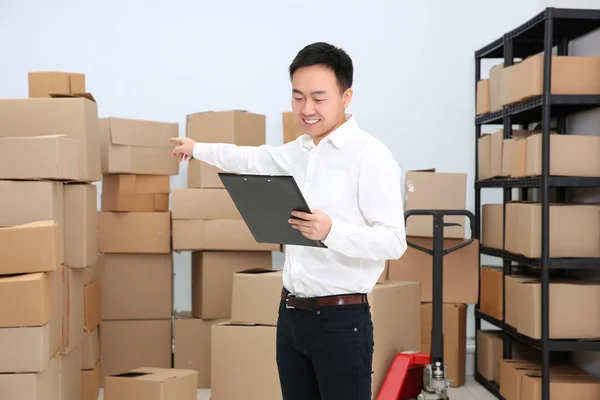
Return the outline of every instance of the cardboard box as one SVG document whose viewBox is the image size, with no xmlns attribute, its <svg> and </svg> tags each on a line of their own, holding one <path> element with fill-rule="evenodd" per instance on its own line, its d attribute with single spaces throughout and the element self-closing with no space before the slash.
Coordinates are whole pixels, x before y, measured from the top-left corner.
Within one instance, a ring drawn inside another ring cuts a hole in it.
<svg viewBox="0 0 600 400">
<path fill-rule="evenodd" d="M 178 159 L 172 157 L 173 144 L 168 139 L 179 136 L 178 132 L 179 128 L 178 123 L 157 122 L 142 120 L 115 118 L 103 118 L 99 119 L 100 131 L 102 175 L 119 174 L 179 175 L 179 164 Z"/>
<path fill-rule="evenodd" d="M 526 141 L 519 138 L 512 138 L 510 139 L 504 139 L 503 144 L 502 173 L 504 177 L 517 178 L 526 176 L 525 168 L 526 162 Z"/>
<path fill-rule="evenodd" d="M 83 281 L 84 285 L 88 285 L 96 281 L 99 281 L 101 277 L 101 273 L 104 265 L 104 254 L 98 254 L 98 257 L 95 263 L 83 269 Z"/>
<path fill-rule="evenodd" d="M 304 130 L 301 123 L 296 115 L 292 112 L 282 112 L 283 137 L 284 144 L 296 140 L 300 136 L 304 135 Z"/>
<path fill-rule="evenodd" d="M 600 68 L 600 57 L 562 56 L 552 56 L 551 93 L 557 95 L 577 94 L 582 95 L 600 95 L 600 78 L 597 73 Z M 543 89 L 543 70 L 544 59 L 543 55 L 534 55 L 519 63 L 507 68 L 512 74 L 502 82 L 509 88 L 509 95 L 502 105 L 508 105 L 523 101 L 533 97 L 542 95 Z"/>
<path fill-rule="evenodd" d="M 197 318 L 209 319 L 230 318 L 231 314 L 232 304 L 233 277 L 236 272 L 254 268 L 267 269 L 272 269 L 272 252 L 192 252 L 192 315 Z"/>
<path fill-rule="evenodd" d="M 480 115 L 488 113 L 491 111 L 490 94 L 490 79 L 483 79 L 477 82 L 477 88 L 476 111 L 476 115 Z"/>
<path fill-rule="evenodd" d="M 160 175 L 146 175 L 118 174 L 116 175 L 107 175 L 103 176 L 101 206 L 103 211 L 138 212 L 157 212 L 169 210 L 170 176 Z"/>
<path fill-rule="evenodd" d="M 0 226 L 12 226 L 43 221 L 55 221 L 58 226 L 60 243 L 59 248 L 59 260 L 61 264 L 64 262 L 64 243 L 63 245 L 64 231 L 63 188 L 61 183 L 57 182 L 41 181 L 0 181 Z M 24 201 L 24 199 L 36 199 L 33 201 Z"/>
<path fill-rule="evenodd" d="M 589 399 L 600 398 L 600 380 L 590 375 L 579 375 L 573 376 L 559 374 L 550 376 L 550 398 L 555 399 L 579 399 Z M 521 386 L 521 399 L 542 399 L 542 375 L 541 371 L 532 371 L 523 374 Z"/>
<path fill-rule="evenodd" d="M 466 304 L 449 304 L 447 303 L 443 305 L 443 318 L 444 350 L 444 361 L 447 366 L 447 378 L 454 380 L 450 383 L 452 387 L 458 387 L 464 385 L 466 378 Z M 432 312 L 432 303 L 422 304 L 421 311 L 421 351 L 430 355 L 431 346 Z"/>
<path fill-rule="evenodd" d="M 520 283 L 530 281 L 536 281 L 536 278 L 524 276 L 512 275 L 504 275 L 505 295 L 505 323 L 516 330 L 518 325 L 519 315 L 519 311 L 522 306 L 519 290 L 521 286 Z"/>
<path fill-rule="evenodd" d="M 498 331 L 486 331 L 478 330 L 476 334 L 477 358 L 477 364 L 478 372 L 489 381 L 496 381 L 499 385 L 500 373 L 500 364 L 503 357 L 503 345 L 502 332 Z"/>
<path fill-rule="evenodd" d="M 59 399 L 63 400 L 81 400 L 82 395 L 81 380 L 81 347 L 79 344 L 74 350 L 67 354 L 60 355 L 58 358 L 60 372 L 59 381 Z"/>
<path fill-rule="evenodd" d="M 97 187 L 92 184 L 68 184 L 64 186 L 64 209 L 65 231 L 65 265 L 71 268 L 84 268 L 93 264 L 97 261 L 98 245 L 97 237 L 98 227 L 97 202 Z"/>
<path fill-rule="evenodd" d="M 216 111 L 195 113 L 187 116 L 186 125 L 186 136 L 198 142 L 211 143 L 228 143 L 243 146 L 258 146 L 266 144 L 266 117 L 262 115 L 240 110 L 233 110 L 231 111 Z"/>
<path fill-rule="evenodd" d="M 166 320 L 110 321 L 102 320 L 100 328 L 100 336 L 101 384 L 106 376 L 123 373 L 136 368 L 148 367 L 165 368 L 170 368 L 172 360 L 172 329 L 171 318 Z"/>
<path fill-rule="evenodd" d="M 98 212 L 98 251 L 105 253 L 166 254 L 171 252 L 171 218 L 169 212 L 133 212 L 129 213 L 109 212 Z"/>
<path fill-rule="evenodd" d="M 479 278 L 478 273 L 479 265 L 479 242 L 475 239 L 471 244 L 444 256 L 443 287 L 443 301 L 449 303 L 457 303 L 476 304 L 478 299 L 478 292 Z M 432 302 L 433 266 L 433 258 L 428 253 L 409 247 L 399 260 L 389 260 L 388 279 L 415 282 L 421 282 L 421 302 Z M 408 238 L 411 242 L 429 249 L 433 249 L 433 240 L 425 238 Z M 463 242 L 462 240 L 446 239 L 443 244 L 445 249 L 455 246 Z"/>
<path fill-rule="evenodd" d="M 62 247 L 62 238 L 60 237 L 58 225 L 53 221 L 41 221 L 9 227 L 0 228 L 0 275 L 4 275 L 54 271 L 60 268 L 61 263 L 60 258 L 60 250 Z M 34 247 L 36 251 L 31 251 Z"/>
<path fill-rule="evenodd" d="M 50 97 L 50 94 L 66 95 L 86 93 L 86 83 L 85 74 L 81 73 L 76 73 L 52 71 L 36 71 L 28 73 L 28 86 L 29 98 L 45 98 Z"/>
<path fill-rule="evenodd" d="M 99 361 L 92 370 L 81 370 L 81 400 L 97 400 L 99 395 L 100 381 L 101 381 L 100 372 L 100 366 Z"/>
<path fill-rule="evenodd" d="M 504 138 L 504 130 L 500 130 L 490 135 L 490 151 L 489 178 L 495 178 L 502 177 L 503 144 Z"/>
<path fill-rule="evenodd" d="M 85 316 L 83 274 L 83 269 L 62 268 L 63 276 L 63 310 L 62 314 L 63 326 L 63 354 L 68 354 L 74 350 L 81 342 L 83 337 Z"/>
<path fill-rule="evenodd" d="M 211 370 L 211 397 L 215 399 L 242 399 L 281 400 L 282 397 L 276 362 L 276 327 L 269 326 L 239 325 L 223 323 L 212 326 Z"/>
<path fill-rule="evenodd" d="M 85 98 L 37 98 L 33 99 L 0 99 L 0 132 L 6 137 L 27 137 L 62 134 L 78 141 L 79 145 L 79 180 L 89 182 L 99 181 L 101 177 L 100 164 L 100 149 L 98 135 L 99 126 L 98 119 L 98 107 L 94 102 Z"/>
<path fill-rule="evenodd" d="M 257 243 L 243 219 L 215 220 L 196 220 L 173 220 L 173 250 L 180 251 L 180 250 L 195 251 L 201 250 L 220 251 L 280 251 L 281 246 L 276 244 L 262 243 Z"/>
<path fill-rule="evenodd" d="M 38 373 L 4 373 L 0 374 L 0 399 L 31 400 L 55 400 L 59 399 L 59 368 L 57 358 L 51 359 L 46 368 Z"/>
<path fill-rule="evenodd" d="M 281 270 L 267 269 L 251 269 L 234 273 L 233 278 L 233 286 L 231 306 L 231 323 L 249 323 L 263 325 L 277 326 L 279 305 L 281 301 L 281 294 L 283 286 L 282 278 L 283 274 Z"/>
<path fill-rule="evenodd" d="M 211 373 L 211 330 L 213 325 L 225 322 L 224 319 L 205 320 L 197 318 L 193 318 L 190 313 L 179 313 L 175 315 L 174 344 L 174 368 L 179 369 L 190 369 L 198 372 L 198 389 L 210 389 Z"/>
<path fill-rule="evenodd" d="M 503 218 L 504 208 L 503 204 L 484 204 L 482 207 L 482 245 L 489 248 L 498 249 L 503 249 L 503 231 L 504 233 Z"/>
<path fill-rule="evenodd" d="M 405 196 L 405 211 L 416 209 L 455 209 L 462 210 L 466 209 L 466 174 L 446 173 L 439 173 L 433 170 L 425 171 L 410 171 L 406 173 Z M 433 217 L 427 216 L 412 216 L 406 220 L 406 228 L 407 236 L 424 237 L 433 237 Z M 461 226 L 445 227 L 444 232 L 444 238 L 465 238 L 465 224 L 468 224 L 466 217 L 458 216 L 449 216 L 444 218 L 446 223 L 457 223 Z"/>
<path fill-rule="evenodd" d="M 502 90 L 504 86 L 502 79 L 503 77 L 504 63 L 493 66 L 489 71 L 490 87 L 490 111 L 493 112 L 498 111 L 502 109 Z"/>
<path fill-rule="evenodd" d="M 97 365 L 100 359 L 100 352 L 99 329 L 97 328 L 91 331 L 84 332 L 81 344 L 81 365 L 80 370 L 93 370 Z"/>
<path fill-rule="evenodd" d="M 102 320 L 131 320 L 154 319 L 167 319 L 171 317 L 173 308 L 173 263 L 172 254 L 106 254 L 104 258 L 104 267 L 102 271 L 101 301 Z"/>
<path fill-rule="evenodd" d="M 240 219 L 242 218 L 234 202 L 226 189 L 189 189 L 174 189 L 172 192 L 172 218 L 175 220 L 192 220 L 196 219 L 203 220 L 226 219 Z"/>
<path fill-rule="evenodd" d="M 482 134 L 478 139 L 478 171 L 477 180 L 485 180 L 491 178 L 491 141 L 492 135 L 488 134 Z"/>
<path fill-rule="evenodd" d="M 481 285 L 480 310 L 481 312 L 498 320 L 503 320 L 503 272 L 502 268 L 482 266 L 481 271 Z"/>
<path fill-rule="evenodd" d="M 195 159 L 190 159 L 188 163 L 188 177 L 187 188 L 224 188 L 223 184 L 218 175 L 219 172 L 224 172 L 224 171 L 205 162 Z"/>
<path fill-rule="evenodd" d="M 178 370 L 167 368 L 138 368 L 125 373 L 106 377 L 105 386 L 105 395 L 106 399 L 119 400 L 142 399 L 169 400 L 173 399 L 182 400 L 197 400 L 197 386 L 198 372 L 190 370 Z"/>
<path fill-rule="evenodd" d="M 51 136 L 25 137 L 6 137 L 0 138 L 0 157 L 3 161 L 0 165 L 0 179 L 11 179 L 34 180 L 39 179 L 75 181 L 79 179 L 80 168 L 79 164 L 79 142 L 65 135 L 53 135 Z M 23 157 L 23 150 L 27 149 L 28 157 Z"/>
<path fill-rule="evenodd" d="M 600 205 L 586 204 L 551 204 L 549 212 L 549 254 L 550 258 L 587 257 L 600 257 L 600 246 L 598 246 L 600 235 Z M 531 258 L 541 258 L 541 203 L 515 201 L 506 204 L 506 241 L 505 246 L 507 251 Z"/>
<path fill-rule="evenodd" d="M 549 174 L 553 176 L 575 176 L 600 177 L 600 136 L 570 135 L 550 134 L 550 165 Z M 526 140 L 526 157 L 525 176 L 540 176 L 542 173 L 542 135 L 539 133 L 529 136 Z M 573 162 L 573 155 L 577 154 L 577 162 Z"/>
<path fill-rule="evenodd" d="M 88 285 L 84 285 L 84 331 L 91 331 L 95 329 L 99 326 L 101 319 L 101 293 L 100 282 L 98 281 Z"/>
</svg>

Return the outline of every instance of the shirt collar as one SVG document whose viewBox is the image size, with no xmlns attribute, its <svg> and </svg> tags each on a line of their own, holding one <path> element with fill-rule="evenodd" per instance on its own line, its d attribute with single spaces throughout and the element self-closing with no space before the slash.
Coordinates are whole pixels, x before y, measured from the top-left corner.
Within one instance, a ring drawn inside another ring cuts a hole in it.
<svg viewBox="0 0 600 400">
<path fill-rule="evenodd" d="M 351 137 L 358 125 L 355 118 L 352 114 L 346 114 L 346 121 L 327 136 L 321 141 L 331 141 L 332 144 L 338 148 L 341 148 Z M 314 143 L 312 137 L 307 134 L 303 134 L 302 139 L 303 145 L 310 148 L 314 147 Z"/>
</svg>

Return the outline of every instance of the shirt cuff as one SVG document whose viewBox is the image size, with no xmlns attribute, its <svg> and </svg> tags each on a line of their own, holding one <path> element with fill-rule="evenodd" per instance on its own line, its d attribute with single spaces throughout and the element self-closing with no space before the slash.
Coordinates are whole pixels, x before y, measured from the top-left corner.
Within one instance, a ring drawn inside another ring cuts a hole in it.
<svg viewBox="0 0 600 400">
<path fill-rule="evenodd" d="M 209 143 L 196 143 L 194 146 L 192 153 L 192 157 L 198 160 L 204 161 L 206 157 L 206 153 L 210 150 L 211 146 Z"/>
<path fill-rule="evenodd" d="M 339 222 L 332 219 L 332 225 L 329 233 L 323 242 L 327 247 L 333 250 L 339 249 L 342 245 L 346 237 L 345 232 L 344 224 Z"/>
</svg>

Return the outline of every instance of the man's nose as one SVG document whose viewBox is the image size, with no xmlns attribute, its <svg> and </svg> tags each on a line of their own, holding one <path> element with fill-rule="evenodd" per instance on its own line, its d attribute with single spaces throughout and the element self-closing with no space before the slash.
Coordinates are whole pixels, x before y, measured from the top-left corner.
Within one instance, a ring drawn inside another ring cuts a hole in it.
<svg viewBox="0 0 600 400">
<path fill-rule="evenodd" d="M 314 114 L 314 105 L 312 101 L 311 100 L 307 100 L 304 105 L 303 109 L 302 110 L 303 114 L 307 116 L 310 116 Z"/>
</svg>

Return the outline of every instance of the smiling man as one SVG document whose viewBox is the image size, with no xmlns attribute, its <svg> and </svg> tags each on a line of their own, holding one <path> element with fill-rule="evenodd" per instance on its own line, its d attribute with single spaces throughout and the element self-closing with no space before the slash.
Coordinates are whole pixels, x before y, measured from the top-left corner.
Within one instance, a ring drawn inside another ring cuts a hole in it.
<svg viewBox="0 0 600 400">
<path fill-rule="evenodd" d="M 193 157 L 229 172 L 293 175 L 311 207 L 311 213 L 292 213 L 300 219 L 290 218 L 289 223 L 310 239 L 324 241 L 327 249 L 287 245 L 277 331 L 276 355 L 283 400 L 370 400 L 374 343 L 372 318 L 367 298 L 385 267 L 385 260 L 400 258 L 406 249 L 400 168 L 390 150 L 380 141 L 360 128 L 354 116 L 345 113 L 353 97 L 353 62 L 346 52 L 330 44 L 319 42 L 307 46 L 299 52 L 289 67 L 289 73 L 292 84 L 292 108 L 298 119 L 302 121 L 305 133 L 294 141 L 278 146 L 243 147 L 224 143 L 197 143 L 188 138 L 172 138 L 176 145 L 172 155 L 183 161 Z"/>
</svg>

